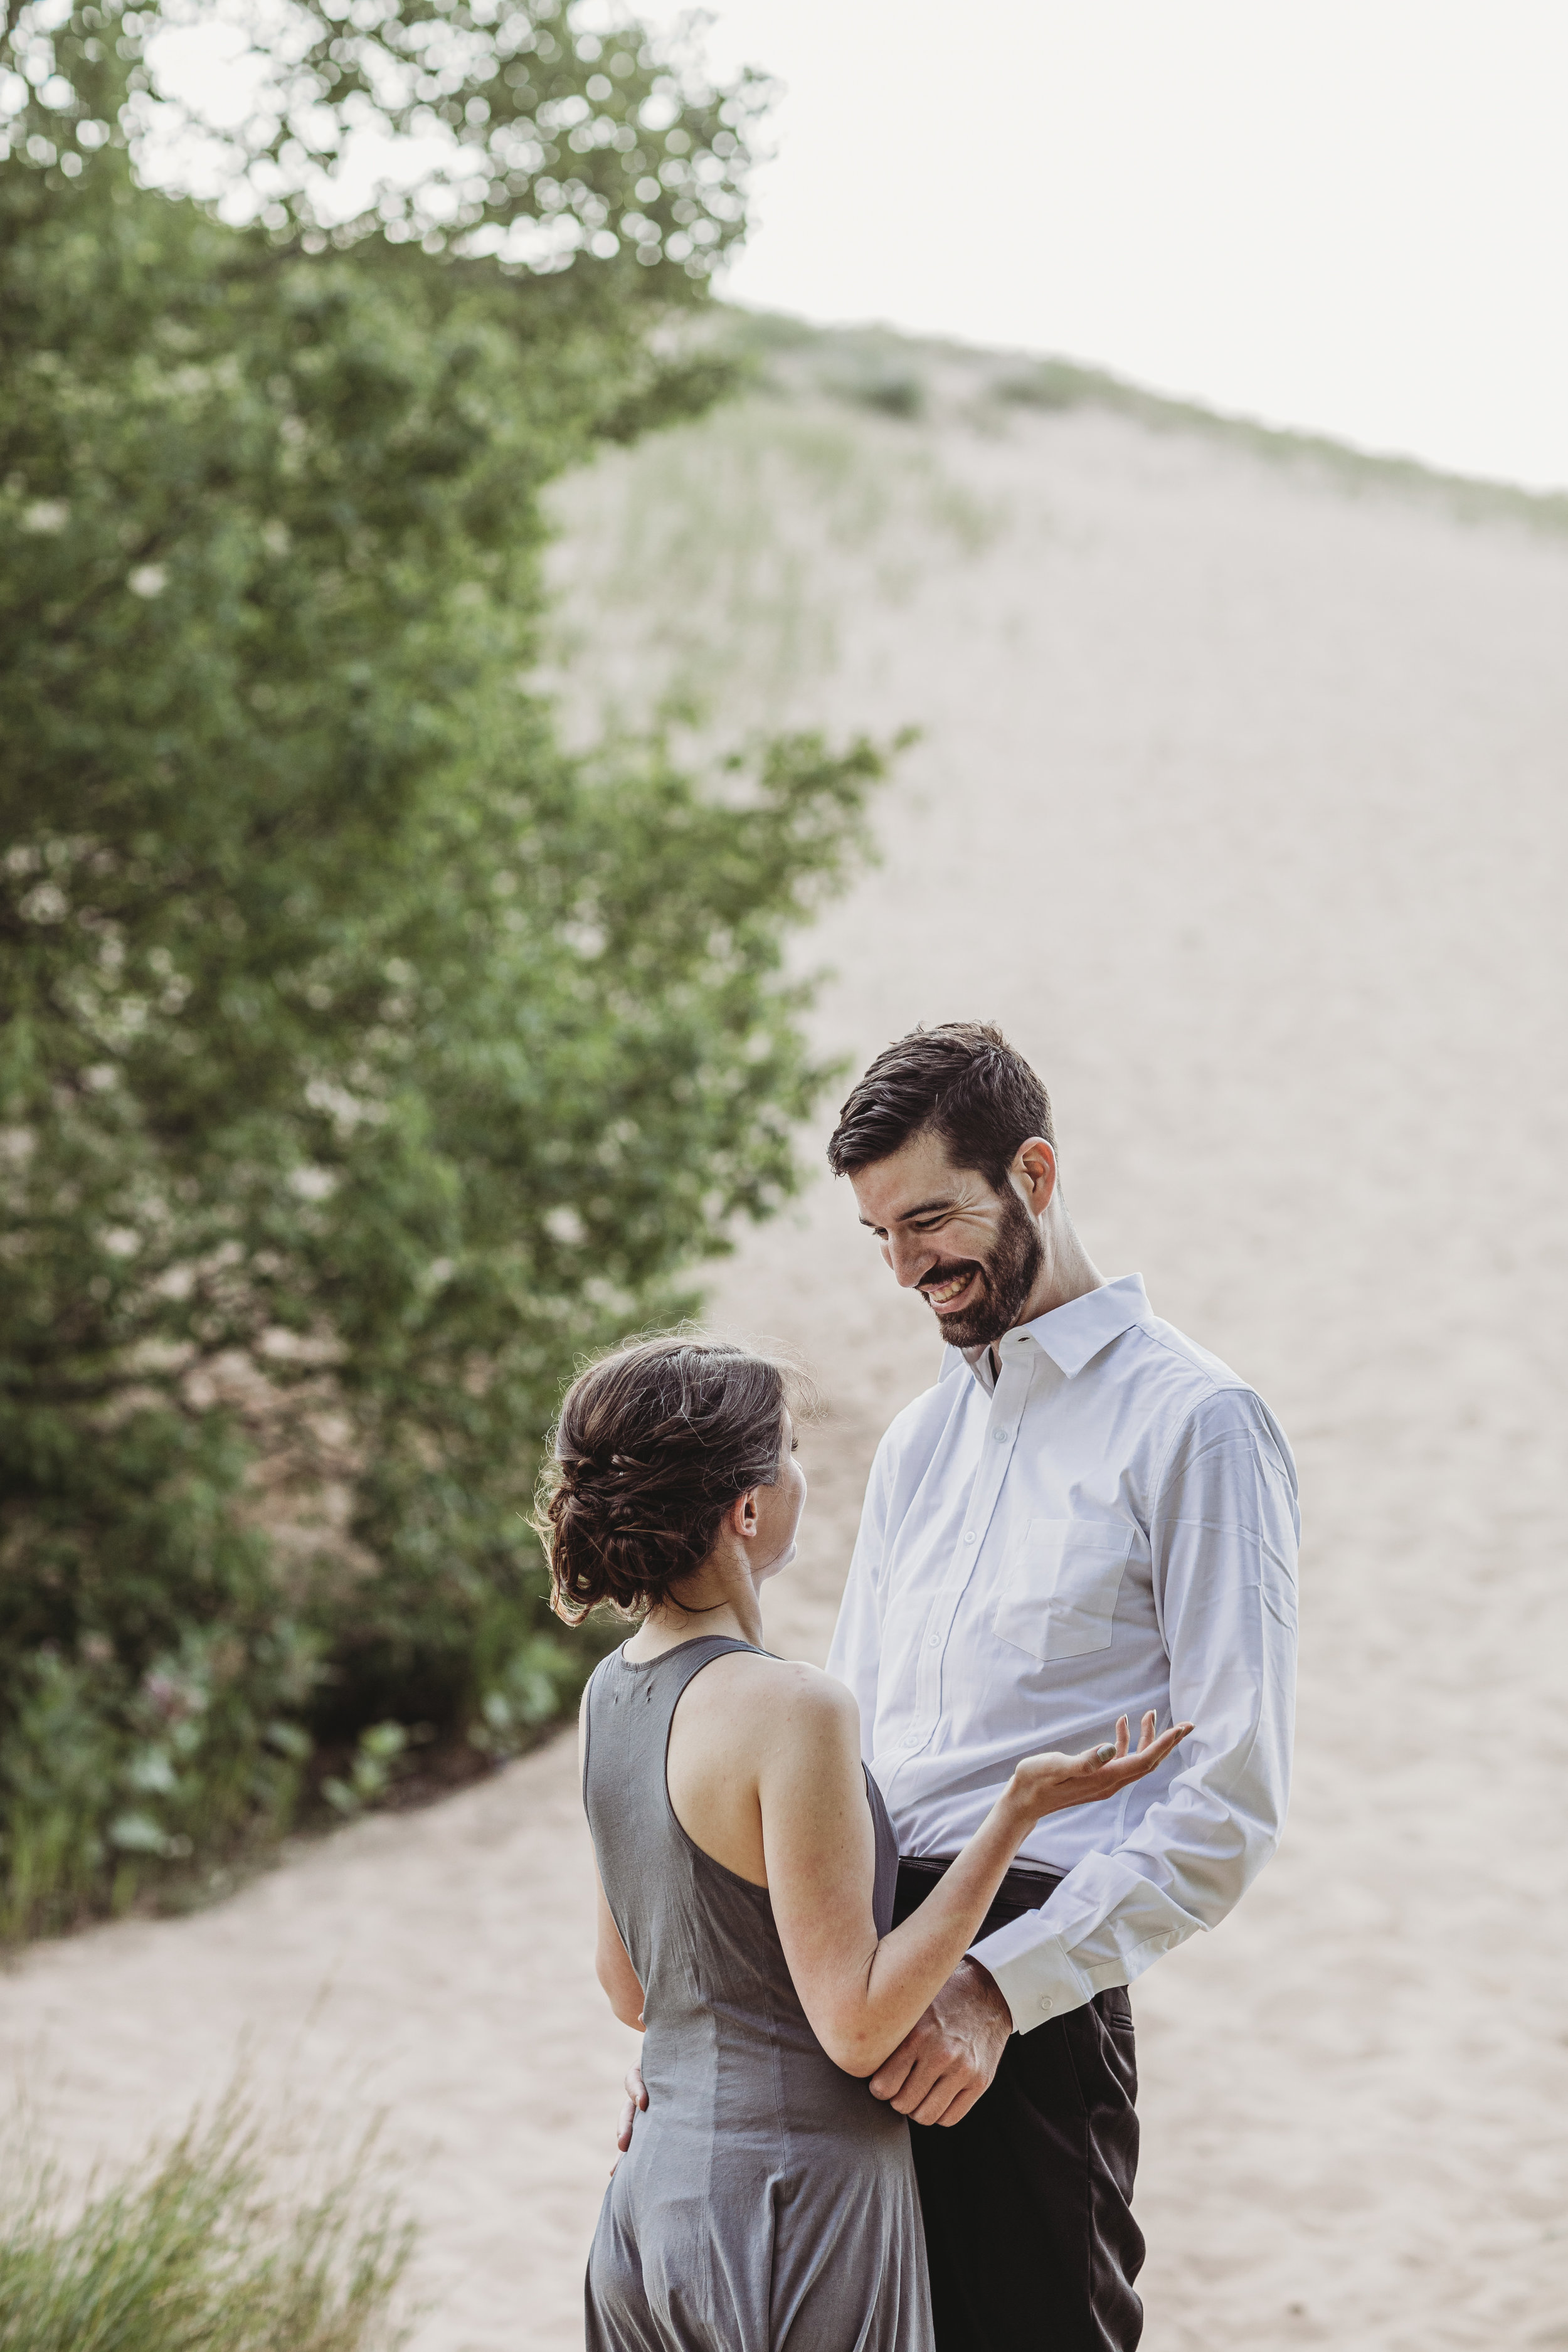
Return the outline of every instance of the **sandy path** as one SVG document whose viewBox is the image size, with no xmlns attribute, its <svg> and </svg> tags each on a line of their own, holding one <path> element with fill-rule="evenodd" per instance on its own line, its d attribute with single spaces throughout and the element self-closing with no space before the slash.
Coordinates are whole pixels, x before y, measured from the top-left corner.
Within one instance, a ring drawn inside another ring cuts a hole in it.
<svg viewBox="0 0 1568 2352">
<path fill-rule="evenodd" d="M 1091 1253 L 1109 1273 L 1142 1268 L 1157 1307 L 1258 1381 L 1297 1444 L 1308 1522 L 1300 1776 L 1281 1856 L 1226 1929 L 1162 1963 L 1139 1990 L 1152 2352 L 1568 2345 L 1568 2050 L 1560 1983 L 1568 1925 L 1562 1815 L 1563 1499 L 1549 1453 L 1564 1389 L 1563 990 L 1568 544 L 1271 467 L 1226 447 L 1084 415 L 1020 421 L 999 438 L 949 425 L 921 446 L 994 522 L 967 548 L 937 535 L 875 593 L 850 555 L 820 551 L 815 593 L 837 600 L 837 668 L 798 704 L 839 724 L 924 727 L 881 811 L 885 862 L 826 919 L 812 950 L 837 968 L 817 1018 L 823 1038 L 858 1060 L 915 1019 L 994 1013 L 1039 1062 L 1056 1095 L 1069 1194 Z M 383 2105 L 426 2227 L 421 2352 L 568 2347 L 626 2037 L 604 2014 L 587 1972 L 585 1856 L 566 1748 L 556 1745 L 435 1812 L 363 1824 L 197 1919 L 117 1927 L 31 1953 L 0 1986 L 0 2037 L 65 2151 L 124 2150 L 225 2076 L 245 2036 L 262 2080 L 347 2114 Z M 825 1181 L 725 1269 L 721 1313 L 803 1343 L 825 1373 L 836 1413 L 813 1441 L 814 1533 L 773 1625 L 780 1645 L 821 1654 L 864 1465 L 879 1423 L 930 1371 L 930 1335 Z M 868 466 L 906 427 L 865 425 Z"/>
</svg>

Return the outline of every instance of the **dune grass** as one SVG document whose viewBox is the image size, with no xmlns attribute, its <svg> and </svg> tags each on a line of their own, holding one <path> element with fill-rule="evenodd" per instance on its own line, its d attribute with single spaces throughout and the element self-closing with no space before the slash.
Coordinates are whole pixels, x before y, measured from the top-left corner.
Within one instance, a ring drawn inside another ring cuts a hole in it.
<svg viewBox="0 0 1568 2352">
<path fill-rule="evenodd" d="M 231 2100 L 205 2126 L 198 2122 L 136 2172 L 90 2187 L 86 2202 L 70 2201 L 57 2177 L 34 2171 L 9 2184 L 0 2220 L 0 2352 L 390 2352 L 406 2337 L 395 2313 L 396 2292 L 410 2252 L 410 2232 L 365 2186 L 364 2149 L 314 2194 L 289 2200 L 270 2190 L 263 2140 L 240 2103 Z"/>
<path fill-rule="evenodd" d="M 984 551 L 1005 523 L 945 465 L 934 436 L 878 398 L 856 399 L 834 391 L 787 397 L 764 389 L 628 449 L 612 449 L 555 488 L 550 506 L 559 534 L 551 560 L 552 604 L 542 682 L 564 697 L 566 722 L 574 740 L 665 722 L 775 727 L 803 723 L 837 658 L 839 612 L 869 597 L 893 607 L 908 602 L 932 564 L 961 562 Z"/>
<path fill-rule="evenodd" d="M 1323 434 L 1271 425 L 1142 386 L 1105 368 L 1072 360 L 969 344 L 948 338 L 906 333 L 886 326 L 816 327 L 792 317 L 722 305 L 718 313 L 725 338 L 775 389 L 811 390 L 843 403 L 910 418 L 930 414 L 936 383 L 946 378 L 950 410 L 956 387 L 966 378 L 971 422 L 990 407 L 1058 411 L 1093 407 L 1124 415 L 1158 433 L 1179 432 L 1221 441 L 1268 463 L 1309 467 L 1342 492 L 1392 491 L 1414 497 L 1472 520 L 1506 519 L 1556 536 L 1568 531 L 1568 494 L 1450 472 L 1411 457 L 1363 448 Z"/>
</svg>

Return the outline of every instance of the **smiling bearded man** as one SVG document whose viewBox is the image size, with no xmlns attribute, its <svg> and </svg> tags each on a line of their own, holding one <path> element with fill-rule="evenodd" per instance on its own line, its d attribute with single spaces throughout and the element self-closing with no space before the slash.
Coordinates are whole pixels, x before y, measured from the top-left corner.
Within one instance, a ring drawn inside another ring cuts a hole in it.
<svg viewBox="0 0 1568 2352">
<path fill-rule="evenodd" d="M 1286 1439 L 1262 1401 L 1225 1365 L 1152 1315 L 1139 1276 L 1107 1281 L 1090 1262 L 1065 1210 L 1046 1088 L 994 1027 L 958 1023 L 905 1037 L 879 1056 L 850 1095 L 827 1149 L 898 1281 L 924 1294 L 947 1347 L 937 1384 L 900 1413 L 879 1446 L 828 1666 L 858 1697 L 865 1754 L 899 1832 L 899 1919 L 922 1902 L 1027 1752 L 1105 1741 L 1126 1704 L 1196 1725 L 1176 1755 L 1115 1807 L 1049 1816 L 1026 1840 L 969 1955 L 869 2088 L 912 2119 L 940 2352 L 1132 2352 L 1142 2328 L 1135 2282 L 1144 2246 L 1130 2209 L 1137 2152 L 1136 2074 L 1128 1984 L 1162 1953 L 1224 1918 L 1275 1848 L 1284 1816 L 1289 1765 L 1295 1643 L 1296 1477 Z"/>
</svg>

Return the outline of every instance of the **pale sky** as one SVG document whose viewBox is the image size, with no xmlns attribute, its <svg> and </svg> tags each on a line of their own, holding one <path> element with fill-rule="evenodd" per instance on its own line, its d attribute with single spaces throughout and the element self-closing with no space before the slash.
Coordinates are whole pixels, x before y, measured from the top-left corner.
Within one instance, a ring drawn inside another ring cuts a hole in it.
<svg viewBox="0 0 1568 2352">
<path fill-rule="evenodd" d="M 997 0 L 968 8 L 926 0 L 710 0 L 705 49 L 720 72 L 756 63 L 784 85 L 766 135 L 775 152 L 755 174 L 752 238 L 724 284 L 735 299 L 825 322 L 874 322 L 1099 363 L 1154 388 L 1466 472 L 1568 489 L 1568 0 Z M 163 36 L 159 56 L 214 117 L 249 102 L 225 58 L 226 0 L 198 0 L 191 34 Z M 632 12 L 668 26 L 684 12 L 671 0 L 632 0 Z M 579 0 L 579 14 L 616 13 L 617 0 Z M 199 182 L 186 145 L 170 175 Z"/>
<path fill-rule="evenodd" d="M 1545 487 L 1568 487 L 1568 0 L 999 0 L 968 8 L 923 0 L 719 0 L 705 44 L 716 65 L 764 65 L 788 86 L 773 121 L 776 157 L 756 175 L 753 236 L 726 286 L 735 298 L 826 322 L 873 321 L 1098 362 L 1153 387 L 1458 469 Z"/>
</svg>

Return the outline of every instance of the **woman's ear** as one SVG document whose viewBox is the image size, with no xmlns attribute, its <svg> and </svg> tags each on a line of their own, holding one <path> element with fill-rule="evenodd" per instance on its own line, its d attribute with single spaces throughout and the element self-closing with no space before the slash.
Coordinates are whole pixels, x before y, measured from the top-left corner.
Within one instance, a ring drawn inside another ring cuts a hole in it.
<svg viewBox="0 0 1568 2352">
<path fill-rule="evenodd" d="M 749 1489 L 737 1498 L 727 1516 L 729 1523 L 735 1533 L 744 1538 L 754 1537 L 758 1527 L 758 1488 Z"/>
</svg>

